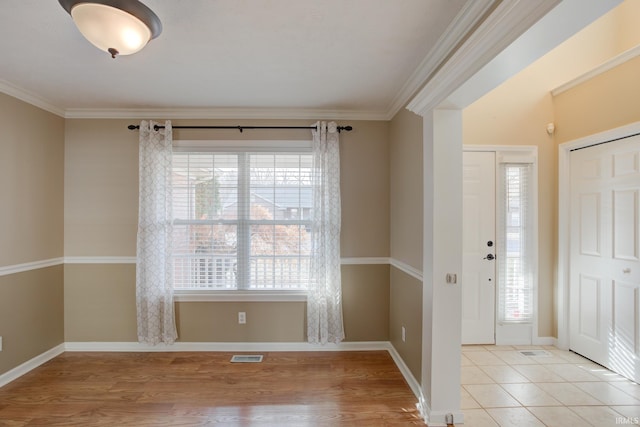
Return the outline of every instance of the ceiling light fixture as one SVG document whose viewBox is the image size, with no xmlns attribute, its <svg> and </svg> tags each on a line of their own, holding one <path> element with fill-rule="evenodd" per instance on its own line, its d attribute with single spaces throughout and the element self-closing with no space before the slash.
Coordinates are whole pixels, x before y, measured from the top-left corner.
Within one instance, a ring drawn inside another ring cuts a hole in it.
<svg viewBox="0 0 640 427">
<path fill-rule="evenodd" d="M 159 36 L 162 30 L 161 21 L 153 11 L 137 0 L 58 0 L 62 7 L 70 14 L 79 30 L 87 40 L 100 49 L 110 53 L 113 59 L 118 55 L 128 55 L 140 51 L 150 40 Z"/>
</svg>

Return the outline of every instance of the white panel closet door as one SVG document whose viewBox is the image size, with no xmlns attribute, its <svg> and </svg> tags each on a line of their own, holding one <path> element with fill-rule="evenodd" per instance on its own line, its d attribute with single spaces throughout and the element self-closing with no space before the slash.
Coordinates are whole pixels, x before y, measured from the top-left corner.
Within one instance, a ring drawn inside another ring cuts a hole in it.
<svg viewBox="0 0 640 427">
<path fill-rule="evenodd" d="M 571 153 L 570 297 L 570 348 L 575 351 L 635 381 L 640 382 L 640 167 L 640 135 L 575 151 Z"/>
</svg>

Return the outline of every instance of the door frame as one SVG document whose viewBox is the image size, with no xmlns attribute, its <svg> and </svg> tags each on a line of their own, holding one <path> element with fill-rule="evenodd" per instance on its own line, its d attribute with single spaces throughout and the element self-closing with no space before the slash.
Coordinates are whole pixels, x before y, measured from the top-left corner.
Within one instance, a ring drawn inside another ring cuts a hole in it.
<svg viewBox="0 0 640 427">
<path fill-rule="evenodd" d="M 555 344 L 558 348 L 568 350 L 570 332 L 569 328 L 570 304 L 569 286 L 570 236 L 570 196 L 571 192 L 570 183 L 570 152 L 574 150 L 612 141 L 640 133 L 640 121 L 570 141 L 559 145 L 558 160 L 558 246 L 557 277 L 558 337 Z"/>
<path fill-rule="evenodd" d="M 498 313 L 497 292 L 499 288 L 498 277 L 498 272 L 496 271 L 495 299 L 496 298 L 494 322 L 495 345 L 514 345 L 539 344 L 538 335 L 538 293 L 539 289 L 538 282 L 538 178 L 538 147 L 526 145 L 463 145 L 463 151 L 476 152 L 495 152 L 496 181 L 495 214 L 496 222 L 499 205 L 502 199 L 498 193 L 499 178 L 498 173 L 500 164 L 507 162 L 524 162 L 533 164 L 532 180 L 533 232 L 532 252 L 534 257 L 532 261 L 533 269 L 533 314 L 530 327 L 526 327 L 525 324 L 512 324 L 498 325 Z M 522 341 L 523 332 L 527 332 L 530 339 L 526 342 Z"/>
</svg>

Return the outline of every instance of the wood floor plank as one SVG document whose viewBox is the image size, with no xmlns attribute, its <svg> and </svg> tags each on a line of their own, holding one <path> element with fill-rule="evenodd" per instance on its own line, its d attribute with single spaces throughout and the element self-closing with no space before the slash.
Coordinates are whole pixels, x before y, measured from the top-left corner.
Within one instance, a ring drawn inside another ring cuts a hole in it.
<svg viewBox="0 0 640 427">
<path fill-rule="evenodd" d="M 0 389 L 0 426 L 219 426 L 379 426 L 424 425 L 416 408 L 416 399 L 387 351 L 357 352 L 280 352 L 264 353 L 263 363 L 230 363 L 232 353 L 216 352 L 147 353 L 64 353 Z"/>
</svg>

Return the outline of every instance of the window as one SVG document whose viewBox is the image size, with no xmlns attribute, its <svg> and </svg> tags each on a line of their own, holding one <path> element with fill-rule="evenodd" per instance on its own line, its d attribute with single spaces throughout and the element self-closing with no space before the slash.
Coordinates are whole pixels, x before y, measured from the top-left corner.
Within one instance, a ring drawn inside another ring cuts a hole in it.
<svg viewBox="0 0 640 427">
<path fill-rule="evenodd" d="M 499 272 L 498 321 L 508 323 L 524 323 L 531 322 L 533 317 L 533 265 L 534 260 L 533 247 L 534 232 L 531 197 L 532 163 L 503 163 L 500 168 L 501 207 L 499 211 L 498 230 L 498 266 Z"/>
<path fill-rule="evenodd" d="M 313 198 L 311 182 L 312 156 L 310 152 L 197 152 L 175 151 L 173 155 L 173 206 L 174 224 L 173 241 L 174 289 L 223 290 L 304 290 L 309 278 L 311 231 L 311 215 L 313 207 Z"/>
</svg>

